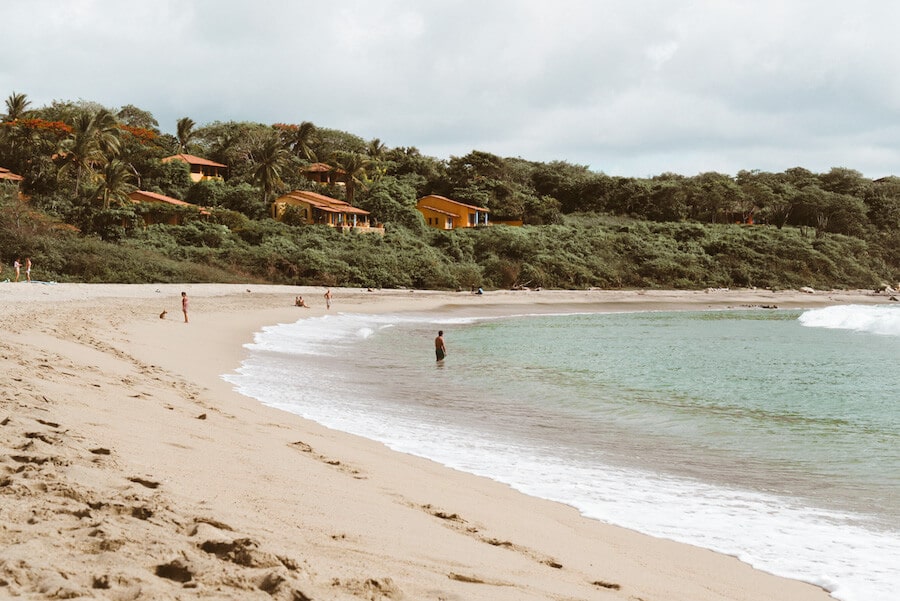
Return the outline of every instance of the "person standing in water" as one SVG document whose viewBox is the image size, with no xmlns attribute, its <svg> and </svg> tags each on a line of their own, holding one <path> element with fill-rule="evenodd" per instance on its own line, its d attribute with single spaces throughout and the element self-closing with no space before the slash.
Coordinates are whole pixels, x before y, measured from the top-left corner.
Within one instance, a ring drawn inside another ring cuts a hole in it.
<svg viewBox="0 0 900 601">
<path fill-rule="evenodd" d="M 436 361 L 441 362 L 445 357 L 447 352 L 443 336 L 443 332 L 441 329 L 435 339 L 435 345 Z"/>
<path fill-rule="evenodd" d="M 325 292 L 324 296 L 326 304 L 326 309 L 330 309 L 332 297 L 332 293 L 329 287 Z"/>
</svg>

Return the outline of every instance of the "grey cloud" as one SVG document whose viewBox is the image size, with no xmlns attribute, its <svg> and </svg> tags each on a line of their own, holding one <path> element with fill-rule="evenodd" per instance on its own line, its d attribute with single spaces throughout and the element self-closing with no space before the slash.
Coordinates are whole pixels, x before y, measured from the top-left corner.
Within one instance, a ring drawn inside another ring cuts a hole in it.
<svg viewBox="0 0 900 601">
<path fill-rule="evenodd" d="M 891 77 L 900 59 L 893 29 L 900 7 L 866 0 L 853 3 L 764 0 L 756 3 L 564 0 L 560 2 L 447 0 L 423 3 L 406 1 L 322 3 L 275 0 L 256 2 L 196 0 L 119 3 L 108 0 L 31 1 L 6 8 L 7 21 L 17 23 L 0 37 L 0 92 L 26 92 L 35 104 L 80 97 L 112 106 L 134 104 L 154 113 L 163 128 L 172 131 L 178 117 L 189 116 L 200 123 L 222 120 L 313 122 L 446 158 L 476 149 L 535 160 L 567 160 L 613 174 L 645 176 L 670 171 L 692 174 L 711 169 L 732 173 L 742 169 L 779 170 L 799 165 L 817 171 L 845 165 L 875 178 L 893 172 L 900 156 L 895 140 L 900 114 L 900 84 Z"/>
</svg>

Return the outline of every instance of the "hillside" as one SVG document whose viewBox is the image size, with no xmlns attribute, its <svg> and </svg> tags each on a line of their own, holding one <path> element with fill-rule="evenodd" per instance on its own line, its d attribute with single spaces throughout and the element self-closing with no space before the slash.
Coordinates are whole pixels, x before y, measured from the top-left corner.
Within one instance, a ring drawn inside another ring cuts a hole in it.
<svg viewBox="0 0 900 601">
<path fill-rule="evenodd" d="M 15 258 L 31 257 L 37 280 L 98 282 L 263 282 L 344 286 L 467 289 L 472 287 L 629 288 L 769 287 L 876 288 L 900 278 L 900 179 L 867 180 L 854 170 L 840 167 L 819 175 L 798 167 L 777 174 L 743 170 L 735 176 L 709 172 L 690 177 L 669 173 L 645 179 L 613 177 L 564 162 L 541 163 L 480 152 L 444 159 L 424 156 L 414 147 L 389 148 L 346 132 L 301 124 L 213 123 L 199 127 L 189 118 L 179 120 L 177 135 L 164 134 L 151 114 L 131 105 L 113 110 L 88 102 L 60 102 L 34 109 L 24 95 L 12 94 L 0 125 L 0 166 L 22 176 L 22 181 L 0 180 L 0 258 L 7 271 Z M 308 224 L 292 213 L 281 222 L 270 218 L 272 200 L 291 190 L 312 190 L 366 211 L 386 229 L 383 236 Z M 490 210 L 491 220 L 523 222 L 521 227 L 497 225 L 448 231 L 427 227 L 415 204 L 425 194 L 438 194 Z M 226 167 L 224 176 L 195 181 L 186 163 L 162 159 L 183 152 Z M 151 212 L 127 198 L 136 188 L 200 206 L 204 211 L 177 206 Z M 337 176 L 331 183 L 311 181 L 309 165 L 323 164 Z"/>
</svg>

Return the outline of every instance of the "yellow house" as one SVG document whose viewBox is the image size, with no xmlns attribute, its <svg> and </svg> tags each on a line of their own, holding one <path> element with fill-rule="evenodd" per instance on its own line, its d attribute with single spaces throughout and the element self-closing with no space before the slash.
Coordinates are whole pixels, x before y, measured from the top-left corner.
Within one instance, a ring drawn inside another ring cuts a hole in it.
<svg viewBox="0 0 900 601">
<path fill-rule="evenodd" d="M 130 200 L 136 204 L 151 203 L 157 205 L 156 210 L 152 209 L 143 214 L 144 221 L 148 225 L 159 223 L 171 225 L 182 225 L 184 218 L 184 211 L 173 210 L 172 207 L 192 207 L 197 210 L 200 216 L 204 218 L 209 217 L 209 211 L 196 205 L 160 194 L 146 191 L 137 190 L 129 194 Z"/>
<path fill-rule="evenodd" d="M 370 212 L 357 208 L 343 201 L 325 196 L 314 192 L 302 190 L 295 190 L 276 199 L 272 206 L 272 218 L 281 221 L 288 207 L 296 207 L 305 223 L 312 225 L 320 224 L 349 230 L 384 233 L 384 228 L 379 225 L 373 225 L 370 221 Z"/>
<path fill-rule="evenodd" d="M 450 230 L 457 228 L 464 228 L 489 225 L 488 220 L 489 209 L 463 203 L 438 195 L 428 195 L 418 200 L 417 208 L 423 215 L 428 226 L 439 229 Z"/>
<path fill-rule="evenodd" d="M 182 153 L 163 158 L 161 162 L 166 163 L 177 160 L 188 164 L 190 168 L 190 176 L 192 181 L 197 182 L 212 179 L 222 180 L 227 169 L 227 166 L 216 162 L 189 154 Z"/>
</svg>

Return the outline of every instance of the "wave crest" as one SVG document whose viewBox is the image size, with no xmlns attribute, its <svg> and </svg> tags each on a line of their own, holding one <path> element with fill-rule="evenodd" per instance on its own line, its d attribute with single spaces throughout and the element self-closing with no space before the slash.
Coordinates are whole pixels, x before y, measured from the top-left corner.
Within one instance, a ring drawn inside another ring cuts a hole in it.
<svg viewBox="0 0 900 601">
<path fill-rule="evenodd" d="M 900 307 L 896 306 L 869 305 L 838 305 L 818 309 L 808 310 L 801 314 L 798 319 L 802 326 L 835 329 L 841 329 L 887 336 L 900 336 Z"/>
</svg>

